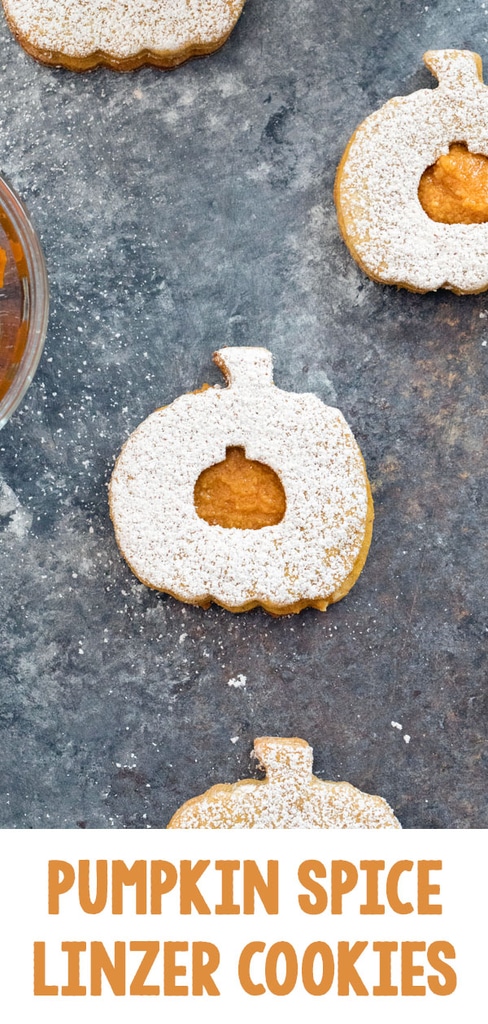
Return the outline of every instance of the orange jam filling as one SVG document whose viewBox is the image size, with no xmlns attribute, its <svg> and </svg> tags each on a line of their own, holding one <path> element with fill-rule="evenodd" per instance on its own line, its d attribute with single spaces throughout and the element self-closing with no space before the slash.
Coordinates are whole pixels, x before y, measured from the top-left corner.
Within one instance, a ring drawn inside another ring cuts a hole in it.
<svg viewBox="0 0 488 1024">
<path fill-rule="evenodd" d="M 418 194 L 420 203 L 427 214 L 434 221 L 451 224 L 458 223 L 483 223 L 488 221 L 488 157 L 481 154 L 471 154 L 464 143 L 453 143 L 447 154 L 441 155 L 435 163 L 426 169 L 420 180 Z"/>
<path fill-rule="evenodd" d="M 225 460 L 206 469 L 200 475 L 194 488 L 194 501 L 197 514 L 209 524 L 227 528 L 256 529 L 277 524 L 283 519 L 286 508 L 286 497 L 281 481 L 275 472 L 268 466 L 260 462 L 247 459 L 243 447 L 227 447 Z"/>
<path fill-rule="evenodd" d="M 5 270 L 7 265 L 8 259 L 7 253 L 5 249 L 0 248 L 0 288 L 1 290 L 4 286 Z"/>
<path fill-rule="evenodd" d="M 24 297 L 23 280 L 27 275 L 27 268 L 24 253 L 4 210 L 0 206 L 0 401 L 6 395 L 16 375 L 26 347 L 29 323 L 24 317 Z"/>
</svg>

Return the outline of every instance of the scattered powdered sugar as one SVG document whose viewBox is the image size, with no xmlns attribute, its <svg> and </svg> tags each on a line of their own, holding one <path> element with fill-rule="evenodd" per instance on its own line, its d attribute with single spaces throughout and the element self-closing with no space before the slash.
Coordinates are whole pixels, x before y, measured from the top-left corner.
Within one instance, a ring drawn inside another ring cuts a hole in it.
<svg viewBox="0 0 488 1024">
<path fill-rule="evenodd" d="M 399 723 L 395 721 L 391 721 L 391 726 L 395 729 L 401 731 L 403 730 L 403 726 Z M 405 733 L 402 738 L 407 745 L 410 743 L 411 737 L 409 734 Z"/>
<path fill-rule="evenodd" d="M 22 41 L 39 51 L 51 51 L 75 58 L 82 58 L 98 53 L 122 60 L 144 51 L 175 55 L 192 47 L 216 46 L 223 42 L 234 26 L 242 10 L 245 0 L 128 0 L 122 3 L 117 0 L 10 0 L 2 0 L 9 24 Z"/>
<path fill-rule="evenodd" d="M 110 508 L 119 547 L 137 577 L 150 586 L 190 602 L 203 603 L 214 600 L 234 610 L 257 602 L 285 609 L 297 602 L 329 599 L 349 577 L 362 550 L 368 530 L 369 494 L 363 459 L 356 442 L 340 411 L 325 406 L 315 395 L 286 393 L 273 385 L 271 353 L 263 348 L 223 348 L 214 357 L 230 383 L 227 388 L 214 387 L 198 393 L 185 395 L 149 416 L 131 435 L 117 460 L 110 486 Z M 194 503 L 194 486 L 202 470 L 225 459 L 227 446 L 244 446 L 248 458 L 269 464 L 281 479 L 286 495 L 286 513 L 279 524 L 257 530 L 212 526 L 198 516 Z"/>
<path fill-rule="evenodd" d="M 18 539 L 25 537 L 28 533 L 32 525 L 33 515 L 28 509 L 23 507 L 17 495 L 2 477 L 0 477 L 0 516 L 7 521 L 3 527 L 4 530 Z"/>
<path fill-rule="evenodd" d="M 247 678 L 244 674 L 239 674 L 234 678 L 228 679 L 227 685 L 234 688 L 246 688 Z"/>
<path fill-rule="evenodd" d="M 382 797 L 367 795 L 345 782 L 323 782 L 312 774 L 313 750 L 305 741 L 295 738 L 290 739 L 265 737 L 254 740 L 254 751 L 267 773 L 264 781 L 244 781 L 231 785 L 217 785 L 201 796 L 188 801 L 175 814 L 167 827 L 184 829 L 207 828 L 235 829 L 302 828 L 313 829 L 318 828 L 359 829 L 402 828 L 391 809 Z"/>
<path fill-rule="evenodd" d="M 418 198 L 418 188 L 422 173 L 456 142 L 465 143 L 470 152 L 488 155 L 488 89 L 480 79 L 481 61 L 477 54 L 468 51 L 440 50 L 426 53 L 423 60 L 440 81 L 436 90 L 420 90 L 408 96 L 394 98 L 366 119 L 353 135 L 338 172 L 336 187 L 336 199 L 341 230 L 352 253 L 366 272 L 376 279 L 424 291 L 445 287 L 461 292 L 476 292 L 488 287 L 488 224 L 446 224 L 433 221 L 424 211 Z"/>
</svg>

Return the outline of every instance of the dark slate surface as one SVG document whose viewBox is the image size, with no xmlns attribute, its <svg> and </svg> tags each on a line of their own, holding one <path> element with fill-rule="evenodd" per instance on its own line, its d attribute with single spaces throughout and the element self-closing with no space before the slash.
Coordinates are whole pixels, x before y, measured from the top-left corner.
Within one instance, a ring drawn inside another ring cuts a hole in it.
<svg viewBox="0 0 488 1024">
<path fill-rule="evenodd" d="M 181 802 L 218 781 L 232 781 L 256 771 L 249 754 L 256 734 L 299 735 L 314 745 L 316 773 L 385 795 L 407 828 L 488 828 L 486 742 L 486 385 L 488 296 L 415 295 L 371 283 L 353 262 L 339 237 L 332 198 L 335 169 L 350 135 L 361 119 L 392 96 L 434 84 L 421 59 L 425 49 L 454 46 L 475 49 L 488 60 L 488 11 L 478 3 L 341 0 L 248 0 L 244 15 L 223 51 L 168 74 L 149 69 L 122 76 L 103 70 L 79 76 L 38 65 L 20 50 L 1 19 L 2 72 L 1 145 L 3 171 L 27 202 L 43 241 L 51 284 L 52 310 L 46 347 L 35 382 L 0 439 L 1 634 L 1 826 L 6 827 L 161 827 Z M 115 456 L 131 430 L 153 409 L 218 376 L 210 353 L 224 344 L 263 344 L 274 352 L 277 384 L 286 389 L 312 391 L 343 410 L 361 445 L 374 489 L 377 525 L 367 566 L 350 595 L 324 615 L 314 611 L 276 621 L 259 610 L 240 616 L 186 607 L 139 584 L 118 554 L 107 510 L 106 488 Z M 228 686 L 241 673 L 246 687 Z"/>
</svg>

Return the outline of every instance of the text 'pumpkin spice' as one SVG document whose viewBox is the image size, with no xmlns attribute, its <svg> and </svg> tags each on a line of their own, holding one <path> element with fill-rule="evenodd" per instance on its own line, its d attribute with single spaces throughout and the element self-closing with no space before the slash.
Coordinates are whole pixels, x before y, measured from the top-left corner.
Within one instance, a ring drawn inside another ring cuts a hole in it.
<svg viewBox="0 0 488 1024">
<path fill-rule="evenodd" d="M 213 357 L 227 379 L 228 387 L 208 387 L 180 398 L 149 416 L 129 438 L 116 463 L 109 489 L 110 511 L 119 547 L 135 575 L 147 585 L 189 603 L 208 607 L 212 601 L 236 613 L 259 605 L 275 615 L 297 612 L 310 605 L 322 610 L 345 595 L 357 579 L 365 561 L 371 538 L 373 514 L 371 495 L 361 452 L 342 414 L 310 394 L 293 394 L 279 389 L 273 384 L 271 352 L 261 348 L 223 348 Z M 205 483 L 209 466 L 215 471 Z"/>
</svg>

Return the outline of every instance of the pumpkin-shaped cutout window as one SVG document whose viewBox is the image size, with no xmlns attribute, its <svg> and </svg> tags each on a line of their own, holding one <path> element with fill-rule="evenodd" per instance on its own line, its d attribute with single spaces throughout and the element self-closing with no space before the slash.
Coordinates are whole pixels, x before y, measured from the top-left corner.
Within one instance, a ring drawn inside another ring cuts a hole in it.
<svg viewBox="0 0 488 1024">
<path fill-rule="evenodd" d="M 420 180 L 418 193 L 420 202 L 424 210 L 433 221 L 449 224 L 473 224 L 486 223 L 488 219 L 488 157 L 480 153 L 471 153 L 465 142 L 456 142 L 451 144 L 447 153 L 442 155 L 424 171 Z"/>
<path fill-rule="evenodd" d="M 286 510 L 286 496 L 281 480 L 271 467 L 262 462 L 248 459 L 244 448 L 230 445 L 226 450 L 226 459 L 209 467 L 200 474 L 195 485 L 194 494 L 195 509 L 199 517 L 211 525 L 229 528 L 258 530 L 268 526 L 274 526 L 281 522 Z"/>
</svg>

